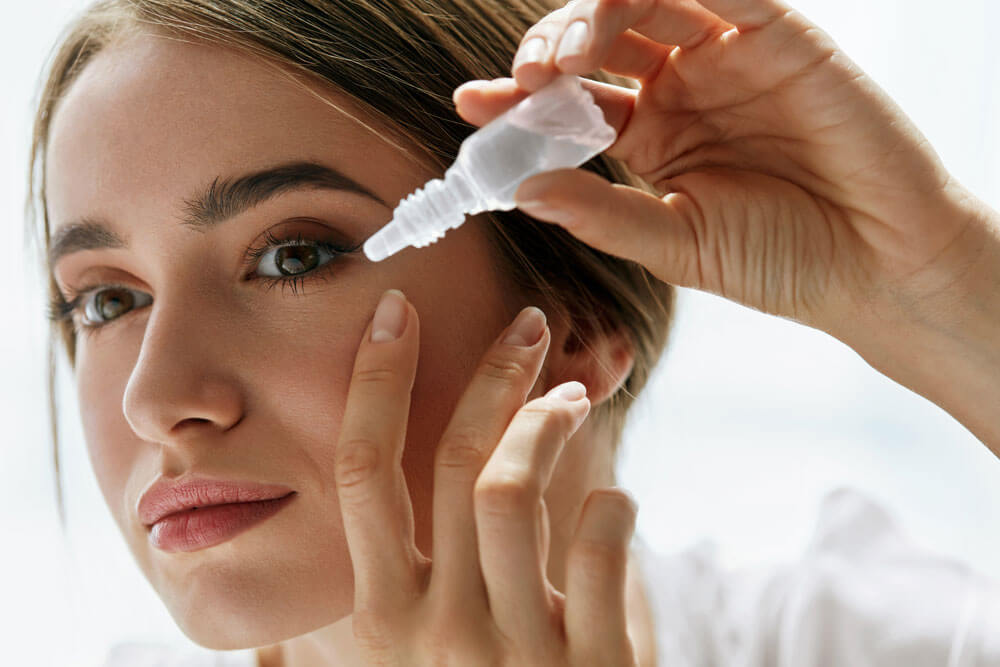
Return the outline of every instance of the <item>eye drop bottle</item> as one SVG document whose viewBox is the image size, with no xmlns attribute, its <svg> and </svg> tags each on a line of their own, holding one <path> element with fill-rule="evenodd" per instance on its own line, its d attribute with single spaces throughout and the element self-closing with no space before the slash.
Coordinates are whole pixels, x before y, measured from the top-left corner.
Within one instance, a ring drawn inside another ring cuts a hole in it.
<svg viewBox="0 0 1000 667">
<path fill-rule="evenodd" d="M 380 261 L 409 246 L 423 247 L 438 240 L 447 230 L 460 227 L 466 216 L 492 210 L 510 210 L 515 208 L 514 194 L 522 181 L 535 174 L 555 169 L 577 167 L 607 149 L 616 139 L 616 132 L 605 120 L 601 110 L 575 75 L 562 74 L 549 84 L 535 92 L 466 138 L 461 145 L 456 160 L 446 171 L 443 179 L 433 179 L 401 201 L 394 210 L 392 220 L 366 241 L 362 249 L 371 261 Z"/>
</svg>

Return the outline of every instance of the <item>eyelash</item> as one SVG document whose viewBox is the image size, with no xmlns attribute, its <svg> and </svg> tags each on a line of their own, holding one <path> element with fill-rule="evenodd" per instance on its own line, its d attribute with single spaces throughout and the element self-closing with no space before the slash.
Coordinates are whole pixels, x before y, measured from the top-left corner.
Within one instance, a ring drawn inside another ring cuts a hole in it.
<svg viewBox="0 0 1000 667">
<path fill-rule="evenodd" d="M 255 267 L 257 260 L 273 248 L 288 246 L 311 245 L 330 253 L 331 257 L 327 262 L 305 273 L 287 277 L 256 276 L 264 282 L 264 288 L 267 292 L 280 283 L 283 291 L 287 284 L 296 296 L 306 280 L 322 277 L 323 270 L 333 265 L 337 258 L 354 253 L 362 248 L 363 242 L 346 247 L 333 242 L 304 238 L 299 234 L 282 238 L 276 236 L 270 231 L 266 231 L 264 241 L 261 245 L 248 247 L 244 253 L 244 262 Z M 55 323 L 71 319 L 85 306 L 85 298 L 106 289 L 132 290 L 124 285 L 100 284 L 69 291 L 69 299 L 64 299 L 60 293 L 53 297 L 48 307 L 48 320 Z M 101 324 L 80 324 L 76 329 L 88 335 L 122 318 L 118 317 Z"/>
<path fill-rule="evenodd" d="M 356 252 L 362 248 L 363 242 L 347 247 L 335 243 L 312 239 L 303 239 L 302 234 L 297 234 L 293 237 L 276 238 L 269 229 L 265 234 L 265 241 L 260 246 L 248 248 L 244 254 L 245 263 L 255 265 L 257 260 L 267 252 L 277 247 L 287 246 L 312 245 L 327 252 L 332 256 L 331 260 L 320 266 L 305 273 L 285 278 L 265 276 L 258 276 L 265 284 L 265 289 L 269 291 L 280 282 L 283 292 L 286 285 L 291 288 L 293 295 L 297 295 L 299 288 L 303 286 L 306 279 L 311 279 L 320 276 L 323 269 L 333 264 L 338 257 Z"/>
</svg>

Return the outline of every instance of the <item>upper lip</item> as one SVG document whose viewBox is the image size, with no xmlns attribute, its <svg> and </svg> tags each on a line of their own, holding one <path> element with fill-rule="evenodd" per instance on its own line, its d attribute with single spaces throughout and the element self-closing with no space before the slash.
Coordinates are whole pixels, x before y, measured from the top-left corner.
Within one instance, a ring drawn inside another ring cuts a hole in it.
<svg viewBox="0 0 1000 667">
<path fill-rule="evenodd" d="M 170 514 L 204 506 L 275 499 L 293 493 L 292 489 L 279 485 L 257 483 L 246 481 L 230 481 L 191 476 L 183 480 L 160 478 L 141 495 L 138 504 L 138 515 L 143 524 L 148 527 Z"/>
</svg>

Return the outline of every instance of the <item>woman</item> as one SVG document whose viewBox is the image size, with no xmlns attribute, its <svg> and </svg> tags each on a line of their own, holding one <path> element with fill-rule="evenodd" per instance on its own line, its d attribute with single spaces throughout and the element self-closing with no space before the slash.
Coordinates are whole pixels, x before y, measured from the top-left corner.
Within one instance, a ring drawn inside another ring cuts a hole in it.
<svg viewBox="0 0 1000 667">
<path fill-rule="evenodd" d="M 899 111 L 815 28 L 774 0 L 578 2 L 556 9 L 531 2 L 324 3 L 164 0 L 107 0 L 94 6 L 68 33 L 55 57 L 36 120 L 34 166 L 56 325 L 74 369 L 88 451 L 103 494 L 137 562 L 187 636 L 217 651 L 258 647 L 258 664 L 641 664 L 669 657 L 649 603 L 649 573 L 629 547 L 636 507 L 614 484 L 613 461 L 627 402 L 641 389 L 667 338 L 673 283 L 705 289 L 827 331 L 850 345 L 882 372 L 939 403 L 997 452 L 999 233 L 996 215 L 955 183 Z M 456 92 L 458 112 L 480 125 L 561 71 L 582 74 L 599 68 L 640 81 L 641 88 L 587 82 L 620 139 L 586 170 L 556 171 L 523 184 L 518 200 L 541 224 L 517 213 L 479 216 L 432 246 L 372 265 L 358 252 L 363 241 L 388 221 L 394 203 L 448 166 L 471 127 L 454 122 L 446 94 L 465 81 L 502 75 L 520 39 L 513 79 L 470 85 Z M 867 640 L 859 633 L 830 649 L 854 656 Z M 725 656 L 722 638 L 690 661 Z M 954 653 L 954 636 L 919 649 Z M 754 665 L 776 657 L 762 648 Z"/>
</svg>

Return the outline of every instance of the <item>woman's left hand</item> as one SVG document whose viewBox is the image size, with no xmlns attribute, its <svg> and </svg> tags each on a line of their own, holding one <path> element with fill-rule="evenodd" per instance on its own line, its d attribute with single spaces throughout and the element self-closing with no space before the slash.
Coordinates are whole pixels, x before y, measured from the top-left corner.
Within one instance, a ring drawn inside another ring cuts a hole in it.
<svg viewBox="0 0 1000 667">
<path fill-rule="evenodd" d="M 946 409 L 1000 455 L 1000 337 L 1000 216 L 958 183 L 905 114 L 820 28 L 779 0 L 574 0 L 548 14 L 526 32 L 512 66 L 514 78 L 464 84 L 453 93 L 457 109 L 468 122 L 482 126 L 560 74 L 582 75 L 600 69 L 636 79 L 639 90 L 581 79 L 619 136 L 606 152 L 654 188 L 658 194 L 612 182 L 584 169 L 562 169 L 536 175 L 520 184 L 514 198 L 528 215 L 562 226 L 577 239 L 603 252 L 636 261 L 662 281 L 715 293 L 733 301 L 825 331 L 851 346 L 873 367 Z"/>
<path fill-rule="evenodd" d="M 543 496 L 562 448 L 590 411 L 583 385 L 572 381 L 558 386 L 544 396 L 524 403 L 539 373 L 551 338 L 541 310 L 526 308 L 488 351 L 458 404 L 436 450 L 433 505 L 433 561 L 415 546 L 413 511 L 401 465 L 419 342 L 417 311 L 398 293 L 386 293 L 358 349 L 335 458 L 335 475 L 346 538 L 353 563 L 355 595 L 353 630 L 359 651 L 369 663 L 380 665 L 489 665 L 493 666 L 570 665 L 634 666 L 637 662 L 626 629 L 624 587 L 628 546 L 634 527 L 637 506 L 621 489 L 595 489 L 586 500 L 567 559 L 565 595 L 554 588 L 546 577 L 549 533 Z M 577 391 L 569 400 L 556 395 L 562 389 Z"/>
</svg>

